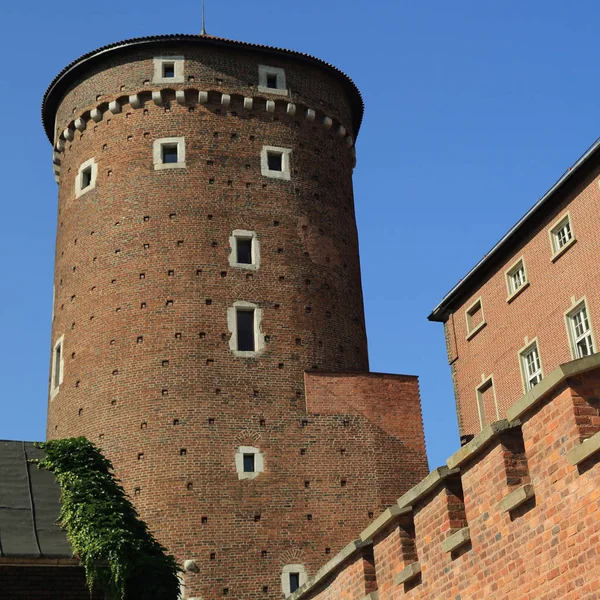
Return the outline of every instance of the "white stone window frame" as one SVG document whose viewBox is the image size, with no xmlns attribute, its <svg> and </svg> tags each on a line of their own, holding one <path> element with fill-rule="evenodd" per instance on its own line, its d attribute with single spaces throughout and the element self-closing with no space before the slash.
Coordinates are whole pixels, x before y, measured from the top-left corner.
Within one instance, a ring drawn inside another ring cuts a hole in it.
<svg viewBox="0 0 600 600">
<path fill-rule="evenodd" d="M 52 351 L 50 387 L 50 397 L 54 398 L 58 392 L 63 381 L 64 371 L 64 334 L 58 338 L 53 346 Z M 56 361 L 57 351 L 60 347 L 60 363 L 58 366 L 58 381 L 56 381 L 57 367 Z"/>
<path fill-rule="evenodd" d="M 304 564 L 290 564 L 283 567 L 281 576 L 282 592 L 286 598 L 292 594 L 290 586 L 290 573 L 299 573 L 299 587 L 301 587 L 308 581 L 308 574 Z"/>
<path fill-rule="evenodd" d="M 233 305 L 227 309 L 227 320 L 228 328 L 231 334 L 229 342 L 230 349 L 235 356 L 242 358 L 256 358 L 261 354 L 265 347 L 264 336 L 262 332 L 262 322 L 263 310 L 256 304 L 245 301 L 236 301 Z M 237 322 L 237 314 L 238 310 L 247 311 L 253 311 L 254 315 L 254 337 L 255 347 L 254 351 L 242 351 L 238 350 Z"/>
<path fill-rule="evenodd" d="M 230 245 L 230 249 L 229 262 L 230 266 L 243 269 L 256 270 L 259 268 L 260 262 L 260 244 L 257 235 L 255 231 L 243 230 L 239 229 L 233 231 L 229 239 Z M 238 240 L 247 240 L 251 240 L 252 263 L 237 263 L 237 246 Z"/>
<path fill-rule="evenodd" d="M 554 222 L 554 223 L 549 229 L 549 235 L 552 255 L 551 256 L 551 262 L 554 262 L 576 243 L 576 238 L 570 213 L 568 210 L 567 212 Z M 564 245 L 559 246 L 559 233 L 563 228 L 568 223 L 571 237 Z"/>
<path fill-rule="evenodd" d="M 281 147 L 267 146 L 263 146 L 261 153 L 261 174 L 266 177 L 284 180 L 290 180 L 291 176 L 290 160 L 291 154 L 291 149 Z M 268 162 L 268 157 L 269 153 L 274 154 L 282 154 L 282 170 L 280 171 L 269 169 Z"/>
<path fill-rule="evenodd" d="M 528 393 L 530 391 L 543 380 L 544 375 L 542 359 L 539 346 L 538 338 L 537 337 L 527 342 L 524 347 L 519 350 L 518 355 L 524 393 Z M 527 366 L 527 357 L 535 348 L 539 363 L 539 369 L 533 374 L 529 374 Z M 530 385 L 531 378 L 538 373 L 540 378 L 536 384 Z"/>
<path fill-rule="evenodd" d="M 153 161 L 155 170 L 162 170 L 186 168 L 186 152 L 185 137 L 168 137 L 168 138 L 155 139 L 153 146 Z M 172 147 L 175 146 L 177 149 L 177 163 L 163 163 L 163 147 Z"/>
<path fill-rule="evenodd" d="M 95 189 L 97 180 L 98 166 L 94 158 L 91 158 L 80 165 L 75 181 L 75 197 L 78 198 L 84 194 L 94 189 Z M 90 169 L 90 183 L 86 187 L 82 187 L 83 172 Z"/>
<path fill-rule="evenodd" d="M 153 58 L 154 71 L 152 83 L 157 84 L 184 83 L 185 75 L 184 70 L 185 60 L 185 56 L 160 56 Z M 172 64 L 174 65 L 174 77 L 164 77 L 164 71 L 163 69 L 165 64 Z"/>
<path fill-rule="evenodd" d="M 480 424 L 480 428 L 483 429 L 487 424 L 485 417 L 485 407 L 483 401 L 483 394 L 491 387 L 493 392 L 494 404 L 497 420 L 500 419 L 493 374 L 486 378 L 483 374 L 482 379 L 476 388 L 476 398 Z"/>
<path fill-rule="evenodd" d="M 587 299 L 585 296 L 577 300 L 572 296 L 572 305 L 564 314 L 572 359 L 576 360 L 590 355 L 579 356 L 577 343 L 582 338 L 589 337 L 591 345 L 592 354 L 597 352 L 595 338 Z M 583 309 L 585 309 L 588 325 L 588 330 L 584 335 L 578 336 L 575 330 L 574 316 L 579 313 Z"/>
<path fill-rule="evenodd" d="M 487 323 L 486 323 L 483 304 L 482 297 L 480 296 L 470 304 L 465 311 L 466 324 L 467 330 L 467 334 L 466 339 L 469 340 L 473 338 Z M 471 328 L 471 318 L 474 312 L 478 305 L 479 305 L 481 312 L 481 322 Z"/>
<path fill-rule="evenodd" d="M 521 257 L 512 264 L 505 272 L 505 276 L 508 294 L 506 301 L 509 303 L 522 293 L 526 289 L 528 288 L 530 284 L 524 258 L 522 255 Z M 514 282 L 514 276 L 522 269 L 524 279 L 519 287 L 515 287 Z"/>
<path fill-rule="evenodd" d="M 241 446 L 237 448 L 235 456 L 235 465 L 239 480 L 249 480 L 257 478 L 262 473 L 264 473 L 264 456 L 260 450 L 257 447 Z M 244 455 L 248 455 L 250 454 L 254 456 L 254 472 L 244 472 Z"/>
<path fill-rule="evenodd" d="M 289 93 L 286 84 L 286 77 L 284 69 L 260 64 L 259 66 L 259 83 L 258 90 L 262 93 L 274 94 L 287 96 Z M 268 87 L 267 82 L 269 76 L 276 76 L 277 86 L 276 88 Z"/>
</svg>

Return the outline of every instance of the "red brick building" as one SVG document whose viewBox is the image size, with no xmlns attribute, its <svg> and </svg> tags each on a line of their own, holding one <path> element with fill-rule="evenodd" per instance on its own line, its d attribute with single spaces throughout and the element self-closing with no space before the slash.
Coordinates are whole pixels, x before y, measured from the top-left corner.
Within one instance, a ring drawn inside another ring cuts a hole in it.
<svg viewBox="0 0 600 600">
<path fill-rule="evenodd" d="M 560 364 L 596 352 L 598 348 L 593 331 L 600 326 L 600 238 L 597 230 L 600 218 L 600 142 L 596 142 L 460 282 L 445 297 L 429 316 L 429 320 L 443 322 L 449 360 L 452 372 L 461 435 L 474 435 L 487 424 L 505 417 L 507 408 Z"/>
<path fill-rule="evenodd" d="M 364 111 L 360 94 L 350 79 L 331 65 L 301 53 L 203 36 L 176 35 L 127 40 L 87 54 L 65 68 L 50 85 L 43 102 L 43 123 L 54 148 L 54 166 L 59 193 L 48 439 L 84 435 L 104 449 L 140 512 L 160 541 L 185 565 L 185 597 L 263 599 L 288 595 L 343 545 L 352 531 L 359 530 L 427 473 L 417 378 L 369 373 L 352 184 L 354 145 Z"/>
</svg>

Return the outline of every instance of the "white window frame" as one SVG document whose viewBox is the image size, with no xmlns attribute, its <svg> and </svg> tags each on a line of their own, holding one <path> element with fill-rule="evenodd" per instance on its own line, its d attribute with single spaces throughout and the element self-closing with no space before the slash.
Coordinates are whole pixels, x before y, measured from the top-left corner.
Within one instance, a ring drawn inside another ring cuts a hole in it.
<svg viewBox="0 0 600 600">
<path fill-rule="evenodd" d="M 185 60 L 184 56 L 160 56 L 153 59 L 154 71 L 152 83 L 168 84 L 169 83 L 184 83 L 184 66 Z M 164 77 L 163 65 L 172 63 L 174 66 L 174 77 Z"/>
<path fill-rule="evenodd" d="M 229 330 L 231 334 L 229 342 L 230 349 L 234 355 L 243 358 L 251 358 L 259 356 L 265 348 L 264 336 L 262 332 L 262 310 L 256 304 L 244 301 L 236 301 L 233 305 L 227 309 L 227 322 Z M 253 310 L 254 314 L 254 337 L 255 347 L 254 351 L 242 351 L 238 350 L 237 322 L 237 314 L 238 310 L 247 311 Z"/>
<path fill-rule="evenodd" d="M 60 386 L 63 382 L 64 368 L 64 334 L 57 339 L 57 340 L 53 346 L 52 353 L 50 387 L 50 397 L 54 398 L 59 391 Z M 56 360 L 57 350 L 60 346 L 60 363 L 58 366 L 58 381 L 56 381 L 56 375 L 57 369 Z"/>
<path fill-rule="evenodd" d="M 565 318 L 570 345 L 571 355 L 574 360 L 593 354 L 597 351 L 595 341 L 590 315 L 586 298 L 585 297 L 573 303 L 573 305 L 565 314 Z M 587 322 L 588 329 L 578 336 L 576 329 L 575 317 L 583 311 L 585 311 L 585 315 Z M 580 354 L 578 343 L 583 340 L 587 340 L 586 345 L 592 351 L 588 354 Z"/>
<path fill-rule="evenodd" d="M 182 168 L 186 168 L 186 156 L 185 137 L 171 137 L 167 138 L 161 138 L 154 141 L 153 148 L 153 154 L 154 170 L 162 170 Z M 175 163 L 163 163 L 163 148 L 167 146 L 168 147 L 176 146 L 177 150 L 177 158 L 179 160 Z"/>
<path fill-rule="evenodd" d="M 261 173 L 263 176 L 285 180 L 290 180 L 291 176 L 290 165 L 290 161 L 291 149 L 279 147 L 267 146 L 263 146 L 261 153 Z M 278 154 L 282 154 L 282 171 L 270 170 L 268 164 L 268 153 Z"/>
<path fill-rule="evenodd" d="M 282 590 L 285 597 L 291 596 L 290 579 L 290 573 L 299 573 L 299 586 L 301 587 L 308 581 L 308 574 L 304 564 L 290 564 L 283 567 L 281 576 Z"/>
<path fill-rule="evenodd" d="M 552 253 L 551 260 L 553 262 L 556 260 L 574 244 L 576 240 L 575 234 L 573 228 L 573 223 L 569 212 L 566 212 L 550 227 L 549 232 Z M 568 224 L 570 235 L 571 237 L 560 246 L 560 237 L 559 232 Z"/>
<path fill-rule="evenodd" d="M 265 65 L 259 65 L 259 84 L 258 88 L 259 92 L 273 94 L 288 96 L 288 90 L 286 86 L 286 78 L 284 69 Z M 276 88 L 268 87 L 267 82 L 268 76 L 276 76 L 277 86 Z"/>
<path fill-rule="evenodd" d="M 486 324 L 485 316 L 484 311 L 482 297 L 480 296 L 470 304 L 468 308 L 465 311 L 466 324 L 467 330 L 467 334 L 466 339 L 469 340 L 477 334 Z M 472 328 L 470 319 L 472 315 L 471 314 L 478 304 L 480 305 L 481 315 L 481 322 Z"/>
<path fill-rule="evenodd" d="M 256 232 L 247 230 L 243 230 L 234 230 L 229 238 L 230 246 L 229 264 L 233 267 L 252 270 L 258 270 L 260 263 L 260 244 Z M 251 240 L 252 263 L 237 263 L 237 246 L 238 240 Z"/>
<path fill-rule="evenodd" d="M 529 285 L 529 281 L 527 271 L 525 264 L 524 257 L 521 257 L 512 264 L 510 268 L 505 271 L 506 282 L 508 293 L 507 302 L 511 302 L 514 298 L 523 292 Z M 522 271 L 522 281 L 518 287 L 515 286 L 515 275 Z"/>
<path fill-rule="evenodd" d="M 258 448 L 254 447 L 241 446 L 237 448 L 235 456 L 235 465 L 239 480 L 248 480 L 257 478 L 260 474 L 264 472 L 264 456 Z M 244 472 L 244 455 L 248 455 L 251 454 L 254 456 L 254 472 Z"/>
<path fill-rule="evenodd" d="M 98 166 L 94 158 L 91 158 L 80 165 L 75 181 L 75 197 L 78 198 L 84 194 L 96 188 L 96 185 Z M 89 168 L 91 170 L 90 177 L 90 184 L 84 188 L 82 186 L 82 182 L 83 172 Z"/>
<path fill-rule="evenodd" d="M 477 405 L 480 423 L 480 428 L 482 429 L 487 425 L 485 413 L 485 406 L 483 400 L 483 395 L 491 386 L 494 400 L 494 406 L 496 414 L 496 420 L 500 419 L 498 406 L 495 387 L 493 375 L 490 375 L 488 378 L 482 377 L 482 381 L 476 386 L 476 395 Z"/>
<path fill-rule="evenodd" d="M 536 338 L 526 344 L 519 352 L 519 360 L 522 377 L 523 387 L 525 394 L 531 390 L 543 380 L 543 367 L 537 338 Z M 529 372 L 529 366 L 528 357 L 534 350 L 537 356 L 538 368 L 532 373 Z M 531 384 L 532 379 L 539 376 L 539 380 L 535 384 Z"/>
</svg>

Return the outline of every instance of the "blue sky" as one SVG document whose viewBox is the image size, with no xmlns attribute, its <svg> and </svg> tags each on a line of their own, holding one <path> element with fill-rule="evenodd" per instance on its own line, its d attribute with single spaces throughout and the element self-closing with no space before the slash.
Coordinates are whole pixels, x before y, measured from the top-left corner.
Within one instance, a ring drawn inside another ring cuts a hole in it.
<svg viewBox="0 0 600 600">
<path fill-rule="evenodd" d="M 430 467 L 439 466 L 459 446 L 450 373 L 445 354 L 442 325 L 430 323 L 425 318 L 446 293 L 588 147 L 598 135 L 600 80 L 598 30 L 600 3 L 583 0 L 571 5 L 553 0 L 428 2 L 335 0 L 294 3 L 271 0 L 207 0 L 208 32 L 214 35 L 305 51 L 334 64 L 352 76 L 365 97 L 366 115 L 358 141 L 355 192 L 372 371 L 419 374 Z M 2 211 L 0 222 L 0 257 L 2 272 L 0 313 L 2 394 L 0 402 L 0 439 L 43 439 L 45 428 L 57 190 L 52 176 L 51 149 L 40 124 L 39 107 L 46 86 L 65 65 L 89 50 L 124 38 L 162 33 L 198 33 L 201 26 L 199 1 L 115 3 L 33 1 L 3 5 L 0 21 L 0 48 L 4 60 L 0 75 L 0 111 L 4 136 L 0 148 Z"/>
</svg>

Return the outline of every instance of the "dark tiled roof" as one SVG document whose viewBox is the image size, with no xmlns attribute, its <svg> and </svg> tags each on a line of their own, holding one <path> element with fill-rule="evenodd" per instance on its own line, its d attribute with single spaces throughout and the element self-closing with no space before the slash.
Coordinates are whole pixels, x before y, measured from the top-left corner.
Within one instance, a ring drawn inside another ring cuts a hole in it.
<svg viewBox="0 0 600 600">
<path fill-rule="evenodd" d="M 0 557 L 35 557 L 58 558 L 72 557 L 72 552 L 64 531 L 56 524 L 60 508 L 60 490 L 53 474 L 45 470 L 38 469 L 36 465 L 30 464 L 29 460 L 43 457 L 43 452 L 30 442 L 12 441 L 0 441 Z"/>
<path fill-rule="evenodd" d="M 85 54 L 65 67 L 53 80 L 44 95 L 42 103 L 42 123 L 49 139 L 53 144 L 53 132 L 54 116 L 59 103 L 66 88 L 79 74 L 81 70 L 102 59 L 108 54 L 113 55 L 135 46 L 145 46 L 170 43 L 177 44 L 185 43 L 192 44 L 238 48 L 270 54 L 277 54 L 307 62 L 320 68 L 324 69 L 340 79 L 348 95 L 353 111 L 354 138 L 358 135 L 364 112 L 364 104 L 359 90 L 351 78 L 331 64 L 305 53 L 286 49 L 251 43 L 225 39 L 208 35 L 174 34 L 133 38 L 107 45 Z"/>
</svg>

